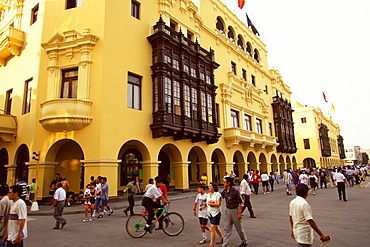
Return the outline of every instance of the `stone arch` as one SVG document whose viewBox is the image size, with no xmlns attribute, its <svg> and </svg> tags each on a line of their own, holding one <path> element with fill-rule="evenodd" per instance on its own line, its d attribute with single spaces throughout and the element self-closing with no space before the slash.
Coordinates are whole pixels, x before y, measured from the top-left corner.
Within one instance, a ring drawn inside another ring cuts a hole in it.
<svg viewBox="0 0 370 247">
<path fill-rule="evenodd" d="M 306 157 L 303 161 L 303 167 L 307 168 L 310 167 L 316 167 L 316 162 L 313 158 L 309 157 L 307 159 Z"/>
<path fill-rule="evenodd" d="M 29 171 L 28 167 L 30 167 L 25 163 L 30 161 L 30 155 L 28 147 L 26 144 L 21 144 L 18 148 L 16 152 L 15 159 L 16 159 L 15 164 L 16 162 L 15 181 L 17 182 L 21 180 L 22 178 L 22 180 L 27 182 L 28 180 Z"/>
<path fill-rule="evenodd" d="M 267 160 L 265 154 L 261 153 L 259 156 L 260 169 L 260 173 L 261 175 L 262 171 L 266 171 L 266 172 L 268 171 L 267 164 Z"/>
<path fill-rule="evenodd" d="M 261 59 L 260 56 L 259 52 L 255 47 L 254 52 L 254 56 L 253 56 L 256 61 L 259 62 L 260 62 Z"/>
<path fill-rule="evenodd" d="M 293 170 L 297 170 L 298 169 L 297 160 L 296 162 L 296 157 L 294 156 L 293 155 L 292 160 Z"/>
<path fill-rule="evenodd" d="M 255 154 L 253 152 L 249 152 L 247 158 L 248 165 L 248 169 L 249 171 L 253 170 L 254 171 L 258 170 L 258 166 Z"/>
<path fill-rule="evenodd" d="M 181 179 L 181 180 L 185 179 L 187 180 L 188 179 L 182 176 L 188 176 L 187 172 L 181 171 L 180 174 L 176 174 L 175 168 L 175 164 L 183 162 L 182 161 L 182 156 L 180 151 L 176 145 L 170 143 L 165 145 L 160 149 L 158 156 L 158 162 L 159 160 L 158 169 L 158 177 L 160 177 L 166 181 L 165 183 L 168 187 L 174 185 L 176 186 L 176 179 Z M 171 181 L 167 181 L 169 177 Z M 180 188 L 183 189 L 185 188 Z"/>
<path fill-rule="evenodd" d="M 271 169 L 275 174 L 276 170 L 279 170 L 279 165 L 277 161 L 277 158 L 275 154 L 272 154 L 270 161 L 271 163 Z"/>
<path fill-rule="evenodd" d="M 286 164 L 288 169 L 292 169 L 292 166 L 290 156 L 286 156 Z"/>
<path fill-rule="evenodd" d="M 50 161 L 55 162 L 54 172 L 49 172 L 50 180 L 52 180 L 55 173 L 60 173 L 62 177 L 66 177 L 70 185 L 70 191 L 76 192 L 77 194 L 79 190 L 84 189 L 85 180 L 84 182 L 85 174 L 83 165 L 80 160 L 84 160 L 84 153 L 80 145 L 76 141 L 69 139 L 64 139 L 58 141 L 51 146 L 47 152 L 46 157 L 46 161 Z M 88 174 L 97 176 L 102 174 Z M 46 175 L 44 179 L 47 179 Z"/>
<path fill-rule="evenodd" d="M 188 177 L 189 185 L 192 184 L 196 184 L 199 180 L 203 173 L 205 173 L 208 178 L 209 176 L 209 169 L 207 169 L 206 156 L 203 150 L 203 149 L 198 146 L 195 146 L 189 151 L 188 158 L 189 163 L 188 168 Z"/>
<path fill-rule="evenodd" d="M 242 153 L 238 150 L 234 152 L 233 159 L 233 170 L 237 177 L 241 180 L 242 176 L 247 172 L 245 168 L 245 161 Z"/>
<path fill-rule="evenodd" d="M 222 182 L 222 177 L 223 179 L 224 174 L 227 170 L 226 169 L 226 159 L 224 154 L 221 149 L 215 149 L 212 153 L 211 159 L 212 165 L 212 181 L 218 183 Z"/>
<path fill-rule="evenodd" d="M 7 152 L 6 148 L 1 148 L 0 153 L 0 184 L 4 184 L 7 183 L 7 168 L 4 166 L 9 164 L 8 151 Z"/>
<path fill-rule="evenodd" d="M 238 37 L 237 42 L 237 44 L 243 51 L 244 49 L 245 44 L 244 46 L 245 43 L 244 40 L 241 34 L 239 34 Z"/>
<path fill-rule="evenodd" d="M 251 57 L 252 55 L 252 46 L 250 42 L 247 42 L 246 45 L 246 51 Z"/>
<path fill-rule="evenodd" d="M 118 182 L 119 186 L 125 186 L 129 181 L 129 180 L 138 176 L 141 181 L 143 178 L 143 168 L 142 161 L 150 160 L 150 155 L 148 150 L 146 146 L 142 142 L 135 140 L 131 140 L 122 145 L 118 153 L 118 159 L 122 161 L 119 164 L 118 178 Z"/>
<path fill-rule="evenodd" d="M 235 37 L 235 33 L 234 29 L 230 26 L 228 27 L 228 31 L 227 35 L 229 39 L 233 42 L 235 42 L 236 38 Z"/>
<path fill-rule="evenodd" d="M 284 159 L 282 155 L 280 155 L 279 158 L 279 168 L 280 174 L 283 174 L 284 170 L 286 169 L 285 164 L 285 163 Z"/>
</svg>

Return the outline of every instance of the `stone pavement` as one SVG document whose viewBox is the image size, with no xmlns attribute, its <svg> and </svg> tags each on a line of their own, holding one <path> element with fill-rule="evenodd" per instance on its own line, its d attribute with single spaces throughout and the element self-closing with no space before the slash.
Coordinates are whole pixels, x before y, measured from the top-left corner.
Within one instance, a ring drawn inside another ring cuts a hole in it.
<svg viewBox="0 0 370 247">
<path fill-rule="evenodd" d="M 173 199 L 174 200 L 178 200 L 193 197 L 197 196 L 196 195 L 197 188 L 196 186 L 192 186 L 190 190 L 190 191 L 184 193 L 181 191 L 170 191 L 168 192 L 168 196 L 172 202 Z M 39 204 L 39 210 L 37 211 L 28 211 L 28 215 L 30 216 L 43 215 L 53 215 L 54 211 L 54 209 L 52 209 L 50 204 Z M 128 203 L 127 199 L 123 196 L 119 196 L 119 201 L 115 202 L 109 203 L 109 206 L 114 210 L 123 209 L 127 207 Z M 73 205 L 70 207 L 65 207 L 63 214 L 77 214 L 84 213 L 84 209 L 83 205 L 75 204 L 77 205 Z M 142 195 L 136 195 L 135 198 L 135 207 L 141 205 Z M 30 206 L 27 207 L 30 208 Z"/>
</svg>

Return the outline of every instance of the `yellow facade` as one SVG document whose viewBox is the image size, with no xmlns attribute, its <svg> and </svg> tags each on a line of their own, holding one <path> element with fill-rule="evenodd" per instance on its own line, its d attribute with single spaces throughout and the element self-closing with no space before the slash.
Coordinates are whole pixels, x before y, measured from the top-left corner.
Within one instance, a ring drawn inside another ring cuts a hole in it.
<svg viewBox="0 0 370 247">
<path fill-rule="evenodd" d="M 5 112 L 0 117 L 0 173 L 7 183 L 13 184 L 24 176 L 29 181 L 37 175 L 41 190 L 37 197 L 47 197 L 50 182 L 57 171 L 70 182 L 72 191 L 77 192 L 90 180 L 90 176 L 107 176 L 110 187 L 110 196 L 115 196 L 127 182 L 127 177 L 138 175 L 146 185 L 148 179 L 168 173 L 175 189 L 186 190 L 190 184 L 195 184 L 202 173 L 207 173 L 209 180 L 219 180 L 225 173 L 235 169 L 240 176 L 249 169 L 270 171 L 297 166 L 293 154 L 277 153 L 273 114 L 271 105 L 273 96 L 278 95 L 289 100 L 291 92 L 277 70 L 268 70 L 267 52 L 264 43 L 219 0 L 196 1 L 186 0 L 133 1 L 139 5 L 139 19 L 131 15 L 132 1 L 110 0 L 77 1 L 76 7 L 66 9 L 67 0 L 0 0 L 1 24 L 0 60 L 0 109 Z M 175 140 L 171 137 L 152 138 L 151 124 L 153 111 L 152 62 L 152 48 L 146 37 L 153 35 L 153 27 L 160 17 L 177 31 L 183 33 L 206 49 L 214 50 L 215 60 L 220 66 L 215 70 L 216 100 L 218 106 L 220 139 L 217 143 L 193 142 L 189 139 Z M 128 76 L 130 72 L 141 77 L 140 109 L 128 108 Z M 232 127 L 231 109 L 239 113 L 239 127 Z M 247 131 L 243 117 L 250 114 L 252 129 Z M 32 152 L 40 152 L 39 167 L 32 157 Z M 217 18 L 223 22 L 225 28 L 223 32 L 216 28 Z M 69 69 L 77 78 L 65 83 Z M 262 123 L 262 133 L 257 133 L 256 120 Z M 75 85 L 78 80 L 76 88 L 61 90 L 68 85 Z M 227 36 L 231 29 L 235 35 L 233 40 Z M 247 41 L 252 49 L 249 55 L 246 51 Z M 72 91 L 76 94 L 71 97 L 61 96 Z M 235 74 L 231 69 L 234 62 Z"/>
<path fill-rule="evenodd" d="M 300 167 L 307 167 L 311 166 L 319 168 L 324 167 L 332 167 L 344 165 L 344 161 L 340 157 L 340 151 L 338 145 L 338 136 L 340 136 L 340 126 L 332 120 L 332 116 L 324 114 L 320 108 L 304 105 L 298 102 L 293 102 L 293 107 L 294 111 L 293 116 L 295 127 L 296 141 L 298 150 L 296 155 L 299 168 Z M 323 124 L 328 127 L 328 131 L 331 154 L 328 158 L 322 155 L 319 130 L 319 124 Z"/>
</svg>

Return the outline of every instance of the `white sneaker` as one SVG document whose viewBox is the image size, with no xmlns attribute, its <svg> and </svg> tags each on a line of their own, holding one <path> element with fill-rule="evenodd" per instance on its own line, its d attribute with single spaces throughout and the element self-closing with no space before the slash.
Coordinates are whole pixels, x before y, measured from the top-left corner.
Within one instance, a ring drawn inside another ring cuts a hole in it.
<svg viewBox="0 0 370 247">
<path fill-rule="evenodd" d="M 85 223 L 89 221 L 86 217 L 83 221 Z"/>
<path fill-rule="evenodd" d="M 93 218 L 89 218 L 88 222 L 89 220 L 91 223 L 92 219 Z"/>
<path fill-rule="evenodd" d="M 200 242 L 199 240 L 199 244 L 203 244 L 208 242 L 208 239 L 204 238 L 206 239 L 202 239 Z"/>
<path fill-rule="evenodd" d="M 97 216 L 96 215 L 96 211 L 94 209 L 92 216 L 93 217 Z"/>
</svg>

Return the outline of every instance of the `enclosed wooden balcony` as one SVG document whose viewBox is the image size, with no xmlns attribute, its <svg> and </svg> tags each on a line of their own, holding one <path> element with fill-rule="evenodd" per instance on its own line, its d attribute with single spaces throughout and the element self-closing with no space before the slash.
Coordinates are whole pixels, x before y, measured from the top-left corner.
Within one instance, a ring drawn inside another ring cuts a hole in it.
<svg viewBox="0 0 370 247">
<path fill-rule="evenodd" d="M 41 104 L 41 117 L 39 121 L 45 129 L 51 131 L 55 132 L 72 131 L 78 130 L 83 128 L 90 124 L 92 120 L 91 113 L 91 108 L 92 102 L 87 100 L 73 99 L 67 99 L 64 98 L 60 99 L 55 99 L 46 101 Z"/>
<path fill-rule="evenodd" d="M 265 148 L 269 152 L 273 150 L 278 144 L 276 141 L 276 137 L 271 136 L 239 128 L 233 127 L 224 129 L 224 138 L 226 142 L 228 148 L 231 148 L 241 144 L 243 145 L 243 149 L 246 150 L 253 148 L 257 151 Z"/>
<path fill-rule="evenodd" d="M 16 136 L 17 128 L 17 122 L 16 117 L 11 115 L 5 114 L 0 114 L 0 140 L 2 141 L 9 142 L 13 139 L 12 138 Z"/>
<path fill-rule="evenodd" d="M 25 37 L 26 37 L 24 32 L 11 26 L 8 26 L 0 31 L 0 66 L 5 66 L 8 60 L 13 56 L 19 56 L 24 45 L 25 41 Z"/>
</svg>

